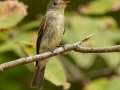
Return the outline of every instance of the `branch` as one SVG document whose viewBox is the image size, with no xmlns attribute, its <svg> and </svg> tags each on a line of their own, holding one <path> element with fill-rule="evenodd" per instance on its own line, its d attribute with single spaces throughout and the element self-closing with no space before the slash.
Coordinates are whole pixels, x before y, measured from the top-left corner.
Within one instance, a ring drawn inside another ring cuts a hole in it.
<svg viewBox="0 0 120 90">
<path fill-rule="evenodd" d="M 116 46 L 107 47 L 101 48 L 93 48 L 85 47 L 81 47 L 79 46 L 74 49 L 74 51 L 82 53 L 109 53 L 116 52 L 120 52 L 120 45 L 116 45 Z"/>
<path fill-rule="evenodd" d="M 0 65 L 0 71 L 3 71 L 9 68 L 16 67 L 16 66 L 25 64 L 30 63 L 36 61 L 38 61 L 46 59 L 60 54 L 63 53 L 70 51 L 73 51 L 83 53 L 107 53 L 116 52 L 120 52 L 120 45 L 112 46 L 113 47 L 99 48 L 93 48 L 85 47 L 81 47 L 80 44 L 87 41 L 89 38 L 85 38 L 87 39 L 82 40 L 82 42 L 79 42 L 71 44 L 67 44 L 63 46 L 59 47 L 55 49 L 51 52 L 51 51 L 46 52 L 36 55 L 22 58 L 12 61 L 1 64 Z"/>
</svg>

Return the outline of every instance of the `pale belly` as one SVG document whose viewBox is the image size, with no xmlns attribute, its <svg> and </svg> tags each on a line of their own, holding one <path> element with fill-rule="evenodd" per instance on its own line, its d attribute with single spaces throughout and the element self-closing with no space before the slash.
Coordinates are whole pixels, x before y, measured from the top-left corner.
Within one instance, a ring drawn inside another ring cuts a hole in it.
<svg viewBox="0 0 120 90">
<path fill-rule="evenodd" d="M 48 26 L 45 31 L 45 33 L 42 39 L 40 47 L 40 51 L 42 52 L 47 51 L 53 49 L 60 44 L 61 41 L 63 36 L 64 30 L 64 18 L 63 17 L 59 18 L 59 16 L 54 19 L 49 21 L 48 21 L 47 25 L 48 23 Z"/>
</svg>

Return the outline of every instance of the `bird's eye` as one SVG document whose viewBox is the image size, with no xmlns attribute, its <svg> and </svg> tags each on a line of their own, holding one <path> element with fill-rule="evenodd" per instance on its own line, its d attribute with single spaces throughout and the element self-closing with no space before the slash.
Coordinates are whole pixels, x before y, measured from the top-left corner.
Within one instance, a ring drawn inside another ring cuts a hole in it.
<svg viewBox="0 0 120 90">
<path fill-rule="evenodd" d="M 54 2 L 55 7 L 57 4 L 57 2 Z"/>
</svg>

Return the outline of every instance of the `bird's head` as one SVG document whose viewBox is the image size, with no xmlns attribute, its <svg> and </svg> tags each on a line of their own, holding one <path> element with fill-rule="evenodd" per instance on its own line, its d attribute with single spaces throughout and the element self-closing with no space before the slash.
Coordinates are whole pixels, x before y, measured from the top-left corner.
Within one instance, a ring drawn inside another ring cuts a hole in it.
<svg viewBox="0 0 120 90">
<path fill-rule="evenodd" d="M 70 1 L 68 0 L 51 0 L 48 6 L 48 9 L 53 10 L 65 10 L 65 9 Z"/>
</svg>

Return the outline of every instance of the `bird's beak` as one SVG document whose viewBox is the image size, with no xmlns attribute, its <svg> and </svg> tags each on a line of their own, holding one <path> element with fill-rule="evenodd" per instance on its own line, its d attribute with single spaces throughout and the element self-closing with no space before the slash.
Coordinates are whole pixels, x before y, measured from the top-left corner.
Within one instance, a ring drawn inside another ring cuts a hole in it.
<svg viewBox="0 0 120 90">
<path fill-rule="evenodd" d="M 70 3 L 70 1 L 68 0 L 63 0 L 66 5 Z"/>
</svg>

